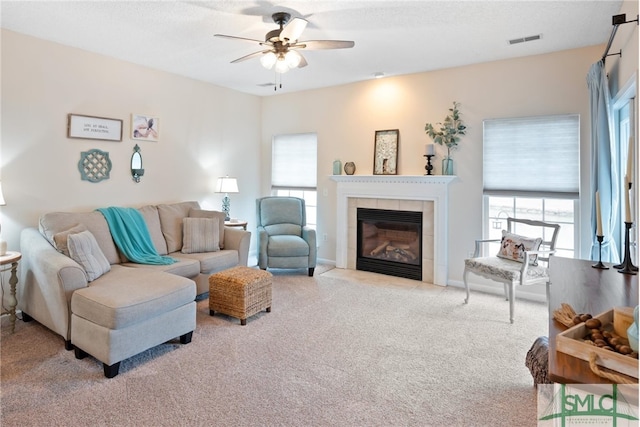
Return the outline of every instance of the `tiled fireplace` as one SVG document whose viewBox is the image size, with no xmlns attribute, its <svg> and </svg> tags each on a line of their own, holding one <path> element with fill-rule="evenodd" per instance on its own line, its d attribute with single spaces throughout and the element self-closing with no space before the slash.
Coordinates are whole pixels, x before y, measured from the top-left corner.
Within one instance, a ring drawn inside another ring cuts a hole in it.
<svg viewBox="0 0 640 427">
<path fill-rule="evenodd" d="M 356 269 L 357 247 L 357 209 L 362 208 L 403 211 L 422 212 L 422 249 L 421 253 L 422 281 L 446 286 L 448 267 L 447 222 L 448 212 L 448 185 L 456 178 L 452 176 L 360 175 L 337 175 L 331 177 L 337 184 L 337 223 L 336 264 L 337 268 Z"/>
</svg>

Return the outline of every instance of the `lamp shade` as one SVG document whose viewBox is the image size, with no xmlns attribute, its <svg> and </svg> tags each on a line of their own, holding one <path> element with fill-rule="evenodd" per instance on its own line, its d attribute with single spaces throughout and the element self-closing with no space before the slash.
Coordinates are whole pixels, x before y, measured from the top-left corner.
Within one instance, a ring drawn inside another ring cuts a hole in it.
<svg viewBox="0 0 640 427">
<path fill-rule="evenodd" d="M 6 203 L 3 194 L 2 189 L 2 185 L 0 181 L 0 206 L 2 206 L 6 205 Z"/>
<path fill-rule="evenodd" d="M 237 193 L 239 192 L 236 178 L 232 178 L 228 177 L 219 177 L 217 181 L 216 188 L 216 193 Z"/>
<path fill-rule="evenodd" d="M 260 61 L 263 67 L 267 69 L 272 69 L 275 64 L 277 60 L 275 53 L 271 52 L 269 52 L 265 54 L 260 58 Z"/>
<path fill-rule="evenodd" d="M 288 70 L 289 72 L 289 66 L 286 61 L 284 57 L 285 56 L 280 56 L 276 62 L 275 67 L 275 71 L 282 74 L 287 72 Z"/>
</svg>

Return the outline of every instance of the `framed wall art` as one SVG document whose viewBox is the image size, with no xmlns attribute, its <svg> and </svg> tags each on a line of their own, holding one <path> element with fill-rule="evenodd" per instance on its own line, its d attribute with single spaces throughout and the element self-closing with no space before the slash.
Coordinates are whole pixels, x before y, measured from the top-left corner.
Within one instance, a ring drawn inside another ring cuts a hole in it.
<svg viewBox="0 0 640 427">
<path fill-rule="evenodd" d="M 397 162 L 399 143 L 399 129 L 394 129 L 392 130 L 385 130 L 375 131 L 374 152 L 374 156 L 373 175 L 397 175 Z"/>
<path fill-rule="evenodd" d="M 122 120 L 74 114 L 68 114 L 67 133 L 68 138 L 91 139 L 97 140 L 122 141 Z"/>
<path fill-rule="evenodd" d="M 112 168 L 112 163 L 109 157 L 109 153 L 96 149 L 92 149 L 85 152 L 81 152 L 80 160 L 78 163 L 78 168 L 81 175 L 81 179 L 94 183 L 96 183 L 110 178 L 110 172 Z"/>
<path fill-rule="evenodd" d="M 159 137 L 159 118 L 145 115 L 136 114 L 132 114 L 131 123 L 131 138 L 135 140 L 139 140 L 158 141 Z"/>
</svg>

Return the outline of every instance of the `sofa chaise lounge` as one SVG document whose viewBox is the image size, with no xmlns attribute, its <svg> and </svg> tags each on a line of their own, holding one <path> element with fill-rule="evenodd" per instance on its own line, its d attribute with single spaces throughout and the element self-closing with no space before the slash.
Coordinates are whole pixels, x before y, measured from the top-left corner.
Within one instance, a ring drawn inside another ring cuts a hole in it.
<svg viewBox="0 0 640 427">
<path fill-rule="evenodd" d="M 101 212 L 54 212 L 40 216 L 39 229 L 27 228 L 21 234 L 21 282 L 18 288 L 18 305 L 25 321 L 34 319 L 64 338 L 67 350 L 75 349 L 76 358 L 83 358 L 88 354 L 103 362 L 105 377 L 117 376 L 120 361 L 179 336 L 182 343 L 190 342 L 195 325 L 196 296 L 205 296 L 209 289 L 208 275 L 239 265 L 247 265 L 251 233 L 242 229 L 224 227 L 224 213 L 202 210 L 197 202 L 182 202 L 173 204 L 148 205 L 137 209 L 148 229 L 150 238 L 159 256 L 174 258 L 170 264 L 152 265 L 131 262 L 116 246 L 107 221 Z M 78 253 L 86 249 L 89 255 L 77 261 Z"/>
</svg>

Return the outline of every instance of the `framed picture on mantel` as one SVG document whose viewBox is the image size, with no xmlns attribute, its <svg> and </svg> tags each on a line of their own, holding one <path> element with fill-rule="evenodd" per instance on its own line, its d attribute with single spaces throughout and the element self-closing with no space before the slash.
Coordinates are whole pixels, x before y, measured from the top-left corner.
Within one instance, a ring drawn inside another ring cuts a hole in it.
<svg viewBox="0 0 640 427">
<path fill-rule="evenodd" d="M 374 153 L 373 175 L 397 175 L 397 162 L 399 143 L 399 129 L 394 129 L 392 130 L 385 130 L 375 131 Z"/>
</svg>

